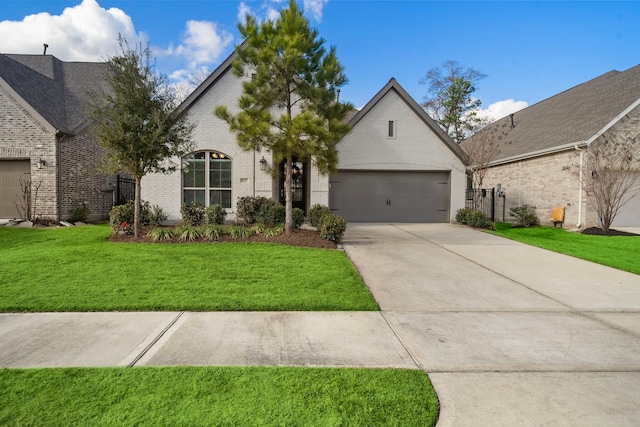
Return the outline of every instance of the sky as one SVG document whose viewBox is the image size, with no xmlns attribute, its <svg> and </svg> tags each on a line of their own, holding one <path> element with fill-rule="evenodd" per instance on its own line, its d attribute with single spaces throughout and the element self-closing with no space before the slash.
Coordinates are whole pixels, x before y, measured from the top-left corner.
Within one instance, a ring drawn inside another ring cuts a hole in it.
<svg viewBox="0 0 640 427">
<path fill-rule="evenodd" d="M 341 99 L 362 108 L 393 76 L 419 104 L 428 96 L 428 87 L 419 81 L 428 71 L 451 59 L 487 75 L 477 83 L 475 96 L 482 101 L 482 115 L 496 119 L 543 100 L 612 70 L 622 71 L 640 64 L 640 1 L 550 1 L 298 0 L 311 24 L 330 47 L 334 46 L 350 82 L 341 89 Z M 149 43 L 159 71 L 186 88 L 192 80 L 208 75 L 242 42 L 236 25 L 249 13 L 261 20 L 275 17 L 288 1 L 277 0 L 0 0 L 0 53 L 42 54 L 44 43 L 48 44 L 47 52 L 65 61 L 101 61 L 118 53 L 117 37 L 120 33 L 131 43 Z"/>
</svg>

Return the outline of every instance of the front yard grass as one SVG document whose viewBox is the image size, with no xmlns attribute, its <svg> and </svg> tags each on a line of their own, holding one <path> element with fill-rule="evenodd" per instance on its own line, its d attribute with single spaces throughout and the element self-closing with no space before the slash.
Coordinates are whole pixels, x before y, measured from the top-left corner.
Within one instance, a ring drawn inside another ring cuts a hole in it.
<svg viewBox="0 0 640 427">
<path fill-rule="evenodd" d="M 251 426 L 264 425 L 297 426 L 392 426 L 434 426 L 438 415 L 438 401 L 429 380 L 424 372 L 416 370 L 249 367 L 142 367 L 138 368 L 73 368 L 0 370 L 0 425 L 15 426 L 29 425 L 50 426 L 70 425 L 121 426 Z"/>
<path fill-rule="evenodd" d="M 327 250 L 262 243 L 194 243 L 173 244 L 151 243 L 113 243 L 106 240 L 112 231 L 107 225 L 71 228 L 27 229 L 0 227 L 0 312 L 87 311 L 324 311 L 379 310 L 378 306 L 347 257 L 342 251 Z"/>
<path fill-rule="evenodd" d="M 514 240 L 535 246 L 587 260 L 640 275 L 640 236 L 608 236 L 586 235 L 559 228 L 538 226 L 539 227 L 518 228 L 506 223 L 496 223 L 495 228 L 491 233 Z"/>
</svg>

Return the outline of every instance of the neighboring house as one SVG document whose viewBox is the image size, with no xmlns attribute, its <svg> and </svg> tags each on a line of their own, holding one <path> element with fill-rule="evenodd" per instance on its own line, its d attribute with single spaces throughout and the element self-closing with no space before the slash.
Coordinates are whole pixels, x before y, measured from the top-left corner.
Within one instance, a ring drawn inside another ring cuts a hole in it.
<svg viewBox="0 0 640 427">
<path fill-rule="evenodd" d="M 338 145 L 339 158 L 338 173 L 332 177 L 320 175 L 312 160 L 296 159 L 294 170 L 293 205 L 306 211 L 315 204 L 326 205 L 349 221 L 394 222 L 450 222 L 455 216 L 455 212 L 464 205 L 465 171 L 462 152 L 393 78 L 360 112 L 355 111 L 350 120 L 353 129 Z M 149 174 L 142 179 L 142 199 L 163 208 L 171 221 L 181 220 L 180 207 L 182 203 L 221 204 L 229 211 L 228 219 L 235 218 L 237 198 L 245 196 L 264 196 L 284 203 L 282 164 L 274 164 L 272 154 L 266 151 L 242 151 L 227 124 L 212 113 L 217 106 L 224 105 L 233 113 L 238 111 L 237 102 L 243 91 L 242 82 L 251 75 L 237 78 L 230 67 L 236 56 L 234 52 L 180 106 L 188 111 L 188 120 L 196 125 L 194 136 L 195 151 L 179 161 L 182 169 L 172 174 Z"/>
<path fill-rule="evenodd" d="M 31 187 L 32 216 L 57 220 L 66 219 L 70 210 L 85 204 L 89 207 L 91 219 L 106 218 L 113 201 L 114 177 L 99 172 L 98 167 L 103 156 L 88 126 L 83 102 L 89 89 L 97 89 L 103 82 L 104 63 L 63 62 L 50 55 L 24 55 L 0 54 L 0 219 L 20 218 L 25 213 L 16 206 L 22 196 L 25 183 Z"/>
<path fill-rule="evenodd" d="M 597 216 L 593 207 L 589 204 L 581 182 L 574 170 L 582 165 L 581 158 L 591 145 L 598 142 L 609 133 L 625 132 L 631 140 L 640 133 L 640 65 L 622 72 L 612 71 L 537 103 L 489 125 L 487 129 L 495 131 L 494 136 L 501 134 L 499 155 L 491 162 L 483 183 L 484 188 L 496 187 L 499 183 L 506 192 L 506 220 L 509 220 L 509 208 L 526 204 L 536 206 L 539 219 L 548 224 L 552 207 L 565 206 L 565 226 L 582 228 L 597 225 Z M 640 226 L 640 197 L 636 197 L 626 204 L 613 222 L 613 226 Z M 497 219 L 502 219 L 502 202 L 498 200 Z M 478 143 L 478 138 L 470 137 L 461 145 Z M 582 170 L 585 179 L 589 179 L 591 171 Z"/>
</svg>

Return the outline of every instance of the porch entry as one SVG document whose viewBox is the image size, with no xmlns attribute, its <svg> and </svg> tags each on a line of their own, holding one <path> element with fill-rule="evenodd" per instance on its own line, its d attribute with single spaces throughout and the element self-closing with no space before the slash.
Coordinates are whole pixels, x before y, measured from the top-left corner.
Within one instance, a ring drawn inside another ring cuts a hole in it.
<svg viewBox="0 0 640 427">
<path fill-rule="evenodd" d="M 300 160 L 296 157 L 293 158 L 292 177 L 292 208 L 298 208 L 304 211 L 306 216 L 307 208 L 307 191 L 309 179 L 308 178 L 308 160 Z M 282 161 L 279 166 L 279 186 L 280 204 L 285 205 L 285 167 L 286 161 Z"/>
</svg>

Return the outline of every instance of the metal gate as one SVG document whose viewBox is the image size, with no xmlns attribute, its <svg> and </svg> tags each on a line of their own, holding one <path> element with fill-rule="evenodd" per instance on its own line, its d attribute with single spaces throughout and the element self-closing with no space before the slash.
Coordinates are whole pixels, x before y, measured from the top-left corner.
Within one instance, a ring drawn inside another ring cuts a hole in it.
<svg viewBox="0 0 640 427">
<path fill-rule="evenodd" d="M 135 199 L 135 179 L 119 176 L 118 174 L 116 182 L 116 204 L 119 205 L 125 204 L 129 201 Z"/>
<path fill-rule="evenodd" d="M 494 222 L 495 220 L 495 187 L 490 189 L 466 189 L 465 207 L 476 210 L 482 211 L 486 216 L 489 221 Z"/>
</svg>

